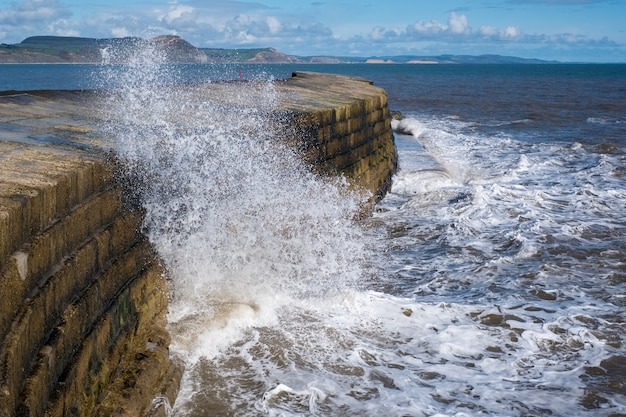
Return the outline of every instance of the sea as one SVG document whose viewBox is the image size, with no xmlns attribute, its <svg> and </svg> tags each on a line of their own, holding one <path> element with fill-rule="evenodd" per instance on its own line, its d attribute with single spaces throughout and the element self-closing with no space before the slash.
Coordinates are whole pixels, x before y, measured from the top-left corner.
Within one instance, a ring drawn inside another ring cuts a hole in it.
<svg viewBox="0 0 626 417">
<path fill-rule="evenodd" d="M 147 53 L 129 65 L 0 65 L 0 90 L 97 89 L 116 91 L 103 98 L 104 129 L 117 139 L 116 150 L 137 182 L 137 194 L 146 210 L 146 231 L 169 270 L 171 352 L 187 367 L 175 405 L 156 397 L 153 406 L 171 416 L 431 416 L 561 416 L 565 417 L 626 416 L 626 64 L 443 65 L 389 64 L 329 64 L 167 65 Z M 295 71 L 329 72 L 367 78 L 387 91 L 390 109 L 400 113 L 392 123 L 400 163 L 390 191 L 367 218 L 357 217 L 362 197 L 340 180 L 321 179 L 301 164 L 298 153 L 280 142 L 270 116 L 281 95 L 272 85 Z M 224 110 L 214 97 L 189 95 L 194 83 L 241 79 L 241 100 L 253 104 Z"/>
</svg>

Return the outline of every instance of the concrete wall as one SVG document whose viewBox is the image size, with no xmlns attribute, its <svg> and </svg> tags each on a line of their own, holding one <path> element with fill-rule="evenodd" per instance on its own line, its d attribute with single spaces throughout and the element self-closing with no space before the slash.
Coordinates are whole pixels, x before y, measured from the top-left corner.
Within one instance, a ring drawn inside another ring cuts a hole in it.
<svg viewBox="0 0 626 417">
<path fill-rule="evenodd" d="M 89 92 L 35 92 L 0 96 L 0 416 L 88 416 L 143 415 L 154 412 L 152 400 L 160 395 L 173 401 L 182 370 L 169 356 L 166 323 L 168 287 L 157 255 L 141 231 L 143 212 L 125 199 L 126 184 L 97 129 L 98 108 Z M 278 85 L 281 101 L 277 117 L 293 127 L 286 139 L 304 151 L 306 161 L 325 175 L 344 174 L 352 183 L 380 196 L 388 185 L 397 162 L 385 92 L 361 79 L 299 72 L 294 77 Z"/>
</svg>

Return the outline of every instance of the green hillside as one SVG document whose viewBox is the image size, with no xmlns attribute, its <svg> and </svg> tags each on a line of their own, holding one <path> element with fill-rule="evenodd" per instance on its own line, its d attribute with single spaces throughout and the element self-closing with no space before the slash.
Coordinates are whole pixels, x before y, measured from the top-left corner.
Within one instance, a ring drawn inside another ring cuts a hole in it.
<svg viewBox="0 0 626 417">
<path fill-rule="evenodd" d="M 270 53 L 273 48 L 262 48 L 240 49 L 207 48 L 198 48 L 206 54 L 210 62 L 245 62 L 256 57 L 257 54 L 265 52 Z"/>
<path fill-rule="evenodd" d="M 92 62 L 101 62 L 101 50 L 107 47 L 112 46 L 118 48 L 125 45 L 135 44 L 139 38 L 123 38 L 101 39 L 74 37 L 42 36 L 35 36 L 24 39 L 20 44 L 0 44 L 0 62 Z"/>
<path fill-rule="evenodd" d="M 162 35 L 147 40 L 135 37 L 100 39 L 76 37 L 42 36 L 28 37 L 18 44 L 0 44 L 0 63 L 99 63 L 103 61 L 102 50 L 107 50 L 108 62 L 125 62 L 143 45 L 147 43 L 158 46 L 163 51 L 168 62 L 181 63 L 344 63 L 378 63 L 382 62 L 397 63 L 478 64 L 518 64 L 522 63 L 529 64 L 547 63 L 545 61 L 496 55 L 471 56 L 467 55 L 413 56 L 412 55 L 369 57 L 298 56 L 288 55 L 272 48 L 227 49 L 223 48 L 197 48 L 178 36 L 172 35 Z"/>
</svg>

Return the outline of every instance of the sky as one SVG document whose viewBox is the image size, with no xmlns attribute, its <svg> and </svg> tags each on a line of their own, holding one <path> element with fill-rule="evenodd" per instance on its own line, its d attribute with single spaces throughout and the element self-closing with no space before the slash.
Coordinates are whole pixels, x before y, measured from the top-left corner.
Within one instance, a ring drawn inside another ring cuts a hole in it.
<svg viewBox="0 0 626 417">
<path fill-rule="evenodd" d="M 271 47 L 290 55 L 309 56 L 322 55 L 372 57 L 403 55 L 431 56 L 445 54 L 468 55 L 494 54 L 570 62 L 626 62 L 626 0 L 332 0 L 320 1 L 278 0 L 235 1 L 231 0 L 0 0 L 0 43 L 15 44 L 30 36 L 41 35 L 74 36 L 101 38 L 136 36 L 147 38 L 159 35 L 178 35 L 199 48 L 248 48 Z"/>
</svg>

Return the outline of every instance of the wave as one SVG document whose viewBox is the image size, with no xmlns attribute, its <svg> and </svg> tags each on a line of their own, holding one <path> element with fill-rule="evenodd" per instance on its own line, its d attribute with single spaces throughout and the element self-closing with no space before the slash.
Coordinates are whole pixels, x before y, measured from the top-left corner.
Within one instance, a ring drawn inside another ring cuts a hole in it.
<svg viewBox="0 0 626 417">
<path fill-rule="evenodd" d="M 586 122 L 590 124 L 606 125 L 617 124 L 622 124 L 626 123 L 626 120 L 617 119 L 613 119 L 598 117 L 590 117 L 586 119 Z"/>
<path fill-rule="evenodd" d="M 612 276 L 615 272 L 609 264 L 600 274 L 586 259 L 595 258 L 601 248 L 619 247 L 618 254 L 626 249 L 618 237 L 626 231 L 626 225 L 620 218 L 626 198 L 623 185 L 623 154 L 618 151 L 599 153 L 578 143 L 531 143 L 510 137 L 477 133 L 450 120 L 424 117 L 421 121 L 419 137 L 397 137 L 401 167 L 392 187 L 393 196 L 383 201 L 379 214 L 389 221 L 413 225 L 402 230 L 408 246 L 401 246 L 420 259 L 424 250 L 430 257 L 422 260 L 433 269 L 425 273 L 426 266 L 415 268 L 434 278 L 428 285 L 434 285 L 443 269 L 442 280 L 448 280 L 451 274 L 461 280 L 468 279 L 464 274 L 490 275 L 491 268 L 506 270 L 514 264 L 522 275 L 522 268 L 528 268 L 531 275 L 554 254 L 561 260 L 565 275 L 578 277 L 571 283 L 596 279 L 599 275 Z M 419 159 L 411 142 L 419 142 L 423 147 Z M 409 159 L 413 165 L 403 167 L 403 159 Z M 561 277 L 549 273 L 550 279 L 560 281 Z M 491 265 L 485 269 L 480 266 L 485 262 Z M 436 160 L 437 168 L 430 162 L 422 162 Z M 416 248 L 427 242 L 427 247 Z"/>
<path fill-rule="evenodd" d="M 392 119 L 391 124 L 392 129 L 395 133 L 413 136 L 417 138 L 428 129 L 420 122 L 416 119 L 412 118 L 403 118 L 401 119 Z"/>
</svg>

